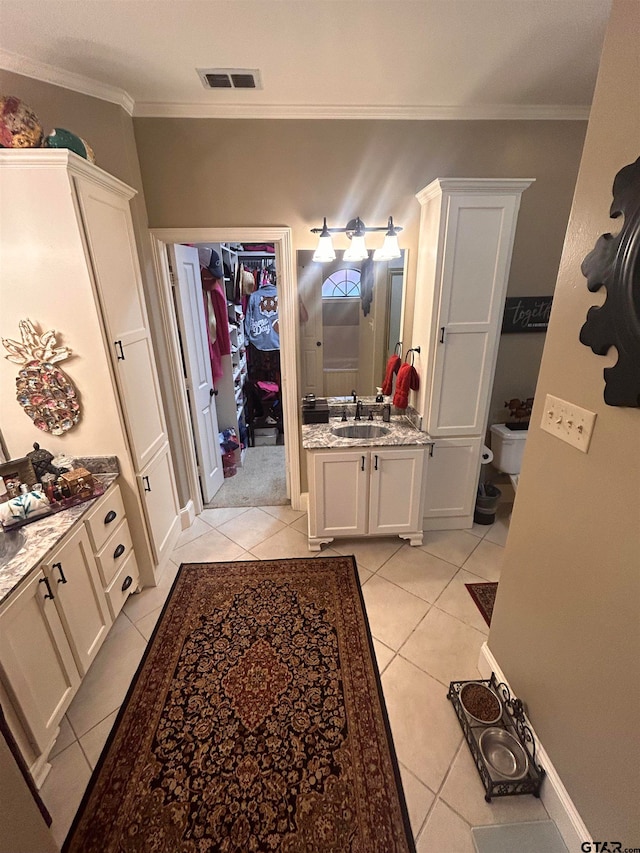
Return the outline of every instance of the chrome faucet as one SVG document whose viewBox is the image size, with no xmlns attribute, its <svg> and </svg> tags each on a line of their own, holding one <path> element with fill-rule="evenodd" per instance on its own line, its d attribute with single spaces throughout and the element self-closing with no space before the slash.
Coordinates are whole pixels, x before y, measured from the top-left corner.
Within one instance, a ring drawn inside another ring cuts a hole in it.
<svg viewBox="0 0 640 853">
<path fill-rule="evenodd" d="M 359 421 L 361 418 L 363 408 L 363 404 L 361 400 L 356 401 L 355 416 L 355 420 Z"/>
</svg>

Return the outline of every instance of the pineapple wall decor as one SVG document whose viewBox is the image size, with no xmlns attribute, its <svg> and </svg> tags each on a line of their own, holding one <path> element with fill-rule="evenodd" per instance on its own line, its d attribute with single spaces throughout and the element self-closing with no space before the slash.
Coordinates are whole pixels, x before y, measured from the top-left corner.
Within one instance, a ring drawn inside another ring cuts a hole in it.
<svg viewBox="0 0 640 853">
<path fill-rule="evenodd" d="M 55 329 L 40 334 L 30 319 L 19 321 L 21 342 L 3 338 L 1 342 L 10 355 L 4 356 L 11 362 L 21 366 L 16 379 L 16 394 L 17 400 L 38 429 L 54 435 L 62 435 L 80 421 L 80 405 L 76 389 L 70 379 L 54 365 L 72 356 L 70 348 L 58 345 Z"/>
</svg>

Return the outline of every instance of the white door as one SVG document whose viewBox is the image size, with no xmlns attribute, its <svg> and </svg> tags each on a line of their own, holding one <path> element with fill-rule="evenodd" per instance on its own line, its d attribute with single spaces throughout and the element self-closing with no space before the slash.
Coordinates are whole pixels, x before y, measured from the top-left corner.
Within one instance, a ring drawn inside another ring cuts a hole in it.
<svg viewBox="0 0 640 853">
<path fill-rule="evenodd" d="M 198 252 L 196 248 L 177 244 L 168 246 L 171 267 L 174 274 L 174 291 L 181 335 L 186 385 L 198 463 L 198 469 L 204 503 L 209 502 L 220 488 L 224 479 L 218 434 L 219 430 L 216 410 L 205 313 Z"/>
</svg>

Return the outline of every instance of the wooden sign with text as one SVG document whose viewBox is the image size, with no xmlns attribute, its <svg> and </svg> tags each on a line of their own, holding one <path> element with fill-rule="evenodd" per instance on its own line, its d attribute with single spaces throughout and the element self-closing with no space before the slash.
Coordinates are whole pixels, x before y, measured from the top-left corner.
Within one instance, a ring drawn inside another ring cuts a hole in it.
<svg viewBox="0 0 640 853">
<path fill-rule="evenodd" d="M 547 330 L 552 301 L 552 296 L 544 297 L 533 296 L 529 297 L 508 297 L 505 302 L 505 308 L 501 333 L 538 332 Z"/>
</svg>

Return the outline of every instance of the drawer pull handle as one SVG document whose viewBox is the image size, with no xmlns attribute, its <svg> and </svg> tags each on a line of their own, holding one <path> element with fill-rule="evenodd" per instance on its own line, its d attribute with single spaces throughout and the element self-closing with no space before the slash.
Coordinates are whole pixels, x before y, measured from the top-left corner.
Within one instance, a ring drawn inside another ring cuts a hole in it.
<svg viewBox="0 0 640 853">
<path fill-rule="evenodd" d="M 444 343 L 445 329 L 447 327 L 441 327 L 440 334 L 439 342 L 442 344 Z"/>
<path fill-rule="evenodd" d="M 142 479 L 144 486 L 144 490 L 145 492 L 149 492 L 152 490 L 151 489 L 148 476 L 143 476 Z"/>
<path fill-rule="evenodd" d="M 127 575 L 123 582 L 122 586 L 122 590 L 123 592 L 127 590 L 131 585 L 133 581 L 132 577 L 129 575 Z"/>
<path fill-rule="evenodd" d="M 375 457 L 375 461 L 374 470 L 378 471 L 378 456 L 376 453 Z"/>
<path fill-rule="evenodd" d="M 48 592 L 44 596 L 45 599 L 54 599 L 54 596 L 50 586 L 48 578 L 46 577 L 39 580 L 39 583 L 44 583 L 46 586 Z"/>
<path fill-rule="evenodd" d="M 112 510 L 110 510 L 107 514 L 104 519 L 104 523 L 106 524 L 110 524 L 112 522 L 116 519 L 117 515 L 116 511 Z"/>
<path fill-rule="evenodd" d="M 114 342 L 114 346 L 116 347 L 117 355 L 117 360 L 125 360 L 125 356 L 123 350 L 122 343 L 121 339 Z"/>
<path fill-rule="evenodd" d="M 58 579 L 58 583 L 66 584 L 67 580 L 65 576 L 63 571 L 61 561 L 56 563 L 52 564 L 52 570 L 57 569 L 61 577 Z"/>
<path fill-rule="evenodd" d="M 361 471 L 364 471 L 365 469 L 365 455 L 361 456 Z"/>
<path fill-rule="evenodd" d="M 113 557 L 114 559 L 118 559 L 125 551 L 125 547 L 123 544 L 119 544 L 116 548 L 114 552 Z"/>
</svg>

